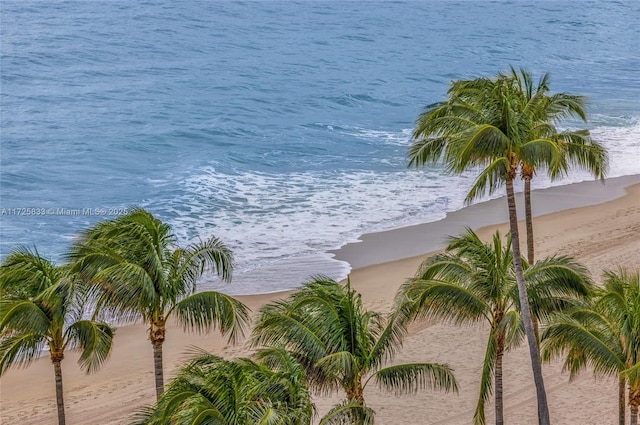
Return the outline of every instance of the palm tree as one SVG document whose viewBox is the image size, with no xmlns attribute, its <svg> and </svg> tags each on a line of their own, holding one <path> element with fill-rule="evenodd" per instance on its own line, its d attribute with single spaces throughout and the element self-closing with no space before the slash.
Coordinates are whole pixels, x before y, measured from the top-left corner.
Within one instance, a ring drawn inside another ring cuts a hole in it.
<svg viewBox="0 0 640 425">
<path fill-rule="evenodd" d="M 271 348 L 258 352 L 257 361 L 246 358 L 227 360 L 201 350 L 192 350 L 193 359 L 184 366 L 155 405 L 138 414 L 134 423 L 138 425 L 171 424 L 206 424 L 210 423 L 235 425 L 266 424 L 309 425 L 315 410 L 306 384 L 304 370 L 286 350 L 278 348 Z"/>
<path fill-rule="evenodd" d="M 490 328 L 480 382 L 480 393 L 474 417 L 475 424 L 485 424 L 485 404 L 494 389 L 496 424 L 503 424 L 503 381 L 502 361 L 505 351 L 516 346 L 523 338 L 518 292 L 509 237 L 503 246 L 499 232 L 494 233 L 492 242 L 486 244 L 469 228 L 464 234 L 451 238 L 445 252 L 428 258 L 422 264 L 415 277 L 409 280 L 400 288 L 397 298 L 398 310 L 405 319 L 424 317 L 447 320 L 457 324 L 467 324 L 488 321 Z M 528 285 L 528 296 L 534 315 L 540 319 L 578 299 L 588 297 L 592 289 L 592 284 L 584 267 L 567 257 L 550 257 L 530 267 L 524 262 L 524 272 Z"/>
<path fill-rule="evenodd" d="M 566 93 L 549 94 L 549 74 L 544 74 L 535 88 L 531 74 L 524 70 L 517 71 L 512 67 L 509 73 L 500 74 L 498 78 L 510 82 L 513 87 L 513 100 L 518 116 L 517 130 L 522 143 L 529 144 L 526 148 L 536 157 L 534 161 L 530 161 L 524 156 L 519 164 L 521 177 L 524 181 L 525 219 L 527 235 L 527 258 L 530 264 L 534 263 L 534 243 L 531 201 L 531 181 L 538 168 L 545 168 L 550 178 L 554 180 L 565 176 L 572 165 L 588 170 L 597 178 L 604 180 L 608 166 L 607 152 L 603 146 L 591 138 L 589 130 L 565 131 L 560 132 L 556 126 L 561 120 L 568 118 L 579 118 L 586 123 L 585 97 Z M 449 92 L 450 97 L 448 101 L 432 105 L 418 118 L 413 136 L 417 142 L 412 146 L 410 155 L 411 159 L 417 154 L 421 156 L 423 163 L 434 163 L 440 160 L 443 153 L 447 148 L 448 137 L 445 133 L 454 134 L 467 128 L 470 123 L 468 118 L 487 106 L 486 90 L 491 90 L 492 81 L 487 79 L 454 82 Z M 499 187 L 490 187 L 491 191 Z M 470 117 L 474 123 L 476 118 Z M 496 116 L 500 120 L 504 118 Z"/>
<path fill-rule="evenodd" d="M 570 380 L 588 365 L 593 367 L 595 375 L 606 376 L 617 376 L 619 383 L 619 425 L 625 425 L 625 387 L 629 384 L 629 404 L 631 412 L 630 421 L 632 425 L 637 424 L 640 399 L 640 273 L 629 273 L 622 269 L 617 272 L 606 271 L 604 289 L 598 292 L 593 304 L 556 317 L 543 333 L 542 340 L 542 353 L 545 361 L 566 353 L 564 368 L 570 372 Z"/>
<path fill-rule="evenodd" d="M 520 301 L 522 318 L 527 339 L 536 389 L 539 422 L 543 425 L 548 425 L 550 421 L 537 341 L 527 297 L 520 251 L 520 244 L 514 187 L 514 181 L 524 163 L 535 168 L 559 162 L 560 153 L 553 144 L 531 137 L 531 116 L 527 114 L 521 91 L 510 76 L 500 75 L 496 79 L 482 78 L 452 83 L 447 101 L 432 105 L 417 119 L 414 140 L 408 152 L 410 166 L 422 166 L 442 160 L 450 174 L 460 174 L 469 170 L 482 169 L 466 199 L 469 203 L 483 194 L 488 190 L 490 194 L 505 184 L 508 205 L 510 233 L 512 238 L 512 251 Z"/>
<path fill-rule="evenodd" d="M 135 209 L 127 215 L 100 223 L 85 231 L 73 246 L 69 257 L 74 263 L 74 268 L 86 279 L 90 279 L 97 286 L 98 308 L 124 320 L 141 319 L 149 325 L 149 338 L 153 347 L 156 392 L 158 399 L 164 388 L 162 346 L 166 336 L 166 322 L 172 315 L 184 330 L 209 331 L 217 327 L 233 341 L 241 334 L 248 320 L 248 310 L 242 303 L 227 295 L 213 291 L 196 293 L 196 282 L 209 267 L 225 280 L 230 280 L 232 265 L 232 253 L 219 239 L 213 238 L 181 248 L 177 246 L 170 226 L 143 209 Z"/>
<path fill-rule="evenodd" d="M 597 178 L 604 181 L 608 166 L 607 150 L 596 141 L 592 139 L 588 130 L 567 131 L 559 132 L 556 125 L 560 120 L 567 118 L 578 118 L 585 122 L 587 121 L 585 109 L 586 97 L 565 93 L 549 94 L 549 73 L 544 74 L 535 88 L 531 74 L 521 69 L 519 73 L 512 67 L 510 73 L 504 76 L 512 79 L 523 103 L 521 107 L 523 114 L 529 121 L 525 127 L 529 133 L 529 139 L 538 143 L 545 143 L 557 152 L 552 163 L 543 165 L 547 170 L 549 177 L 554 180 L 565 176 L 572 165 L 588 170 Z M 536 164 L 524 162 L 521 165 L 521 176 L 524 182 L 525 219 L 527 236 L 527 259 L 530 264 L 534 264 L 534 243 L 531 201 L 531 181 L 536 173 Z"/>
<path fill-rule="evenodd" d="M 345 287 L 325 276 L 317 276 L 284 300 L 274 302 L 263 307 L 253 333 L 253 345 L 264 345 L 283 344 L 305 368 L 310 387 L 320 392 L 329 392 L 340 388 L 344 391 L 347 404 L 354 403 L 364 407 L 356 416 L 355 420 L 359 423 L 363 422 L 362 413 L 367 412 L 364 395 L 364 390 L 369 382 L 375 381 L 381 389 L 403 393 L 412 392 L 425 388 L 457 391 L 457 385 L 451 370 L 446 365 L 427 363 L 407 364 L 384 366 L 385 362 L 391 358 L 400 344 L 405 329 L 392 319 L 385 321 L 379 313 L 364 310 L 360 295 L 350 287 L 350 282 Z"/>
<path fill-rule="evenodd" d="M 65 351 L 78 348 L 81 352 L 78 362 L 87 373 L 97 370 L 108 357 L 112 344 L 114 330 L 106 323 L 83 319 L 84 303 L 86 292 L 82 283 L 76 280 L 70 275 L 68 267 L 56 265 L 39 255 L 37 250 L 32 251 L 25 248 L 19 248 L 11 253 L 0 267 L 0 288 L 2 295 L 0 302 L 0 377 L 11 366 L 27 366 L 42 353 L 43 349 L 48 349 L 55 373 L 56 398 L 59 424 L 64 425 L 65 421 L 61 362 L 64 358 Z"/>
</svg>

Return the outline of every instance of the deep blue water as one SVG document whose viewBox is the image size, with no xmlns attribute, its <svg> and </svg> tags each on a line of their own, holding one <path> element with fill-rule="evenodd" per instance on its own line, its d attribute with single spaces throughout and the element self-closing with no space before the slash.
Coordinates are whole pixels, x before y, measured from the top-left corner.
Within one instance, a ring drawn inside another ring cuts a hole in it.
<svg viewBox="0 0 640 425">
<path fill-rule="evenodd" d="M 409 2 L 356 1 L 250 2 L 205 1 L 199 2 L 54 2 L 5 0 L 1 3 L 0 48 L 1 82 L 0 209 L 38 208 L 46 215 L 28 216 L 6 213 L 0 217 L 0 254 L 3 258 L 15 245 L 36 245 L 43 254 L 59 260 L 75 233 L 121 208 L 142 205 L 173 225 L 182 243 L 216 234 L 234 249 L 238 265 L 233 292 L 266 292 L 293 287 L 310 274 L 323 273 L 342 278 L 348 269 L 323 253 L 353 240 L 362 233 L 442 217 L 447 210 L 459 208 L 473 175 L 452 178 L 438 170 L 407 170 L 405 157 L 413 122 L 424 106 L 442 99 L 451 80 L 493 75 L 512 66 L 526 68 L 537 76 L 551 72 L 553 90 L 586 95 L 590 98 L 590 121 L 587 126 L 610 150 L 612 176 L 640 173 L 640 2 L 421 1 Z M 579 171 L 558 184 L 591 178 Z M 61 209 L 75 210 L 77 215 L 61 215 Z M 537 187 L 549 185 L 542 177 Z"/>
</svg>

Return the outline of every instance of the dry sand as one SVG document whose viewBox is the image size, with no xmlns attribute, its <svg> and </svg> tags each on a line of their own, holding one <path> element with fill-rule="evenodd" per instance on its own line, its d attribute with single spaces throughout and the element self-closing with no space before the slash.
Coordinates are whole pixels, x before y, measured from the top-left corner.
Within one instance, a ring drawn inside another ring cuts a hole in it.
<svg viewBox="0 0 640 425">
<path fill-rule="evenodd" d="M 590 182 L 534 192 L 537 258 L 557 254 L 574 256 L 586 265 L 599 282 L 602 270 L 621 266 L 633 269 L 640 269 L 640 175 L 606 181 L 606 185 Z M 470 424 L 475 406 L 487 329 L 482 325 L 462 328 L 439 324 L 429 325 L 422 323 L 414 326 L 395 362 L 423 361 L 447 363 L 454 368 L 460 391 L 458 395 L 423 392 L 416 395 L 397 397 L 379 392 L 373 385 L 365 390 L 366 401 L 376 412 L 376 424 Z M 338 257 L 348 259 L 358 268 L 351 275 L 352 285 L 361 292 L 368 307 L 380 311 L 388 311 L 397 288 L 406 278 L 412 276 L 427 252 L 442 247 L 442 236 L 456 234 L 460 226 L 471 225 L 486 239 L 498 228 L 503 234 L 509 227 L 504 224 L 492 224 L 506 219 L 499 215 L 507 207 L 503 198 L 471 207 L 451 214 L 442 222 L 364 236 L 362 242 L 337 252 Z M 94 375 L 84 375 L 76 365 L 77 353 L 68 353 L 62 364 L 67 424 L 127 424 L 130 416 L 138 407 L 154 402 L 152 350 L 143 325 L 120 327 L 117 331 L 113 353 L 105 366 Z M 545 380 L 553 424 L 604 424 L 617 422 L 617 382 L 613 379 L 595 380 L 589 370 L 570 383 L 559 362 L 544 366 Z M 5 425 L 22 424 L 56 424 L 56 414 L 53 369 L 48 358 L 41 358 L 26 369 L 10 370 L 0 381 L 0 422 Z M 505 355 L 504 364 L 505 419 L 508 424 L 537 424 L 535 394 L 527 352 L 524 346 Z M 228 357 L 250 354 L 245 344 L 229 345 L 218 335 L 192 335 L 172 326 L 168 332 L 164 349 L 166 382 L 170 378 L 189 347 L 194 345 Z M 255 311 L 266 302 L 281 297 L 283 293 L 238 297 Z M 340 395 L 317 399 L 318 411 L 323 412 L 340 400 Z M 487 409 L 488 421 L 492 421 L 492 407 L 490 403 Z M 411 256 L 415 256 L 381 264 L 377 262 Z"/>
</svg>

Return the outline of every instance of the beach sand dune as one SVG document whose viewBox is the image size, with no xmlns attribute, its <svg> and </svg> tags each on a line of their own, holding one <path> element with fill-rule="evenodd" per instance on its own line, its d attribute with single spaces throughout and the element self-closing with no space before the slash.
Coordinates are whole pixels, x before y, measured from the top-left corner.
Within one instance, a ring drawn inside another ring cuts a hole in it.
<svg viewBox="0 0 640 425">
<path fill-rule="evenodd" d="M 591 182 L 538 191 L 533 196 L 549 197 L 542 203 L 551 204 L 552 209 L 535 211 L 537 258 L 552 255 L 571 255 L 586 265 L 600 283 L 602 270 L 621 266 L 636 270 L 640 265 L 640 176 L 609 180 L 606 185 Z M 399 397 L 380 392 L 372 385 L 364 392 L 368 403 L 376 412 L 376 424 L 471 424 L 477 398 L 481 366 L 488 330 L 483 324 L 467 327 L 456 327 L 439 323 L 416 323 L 396 358 L 397 362 L 434 362 L 447 363 L 454 368 L 460 389 L 459 394 L 422 393 Z M 143 325 L 121 326 L 117 331 L 113 354 L 103 369 L 92 375 L 84 375 L 76 365 L 77 354 L 69 352 L 62 364 L 67 418 L 68 424 L 126 424 L 138 408 L 154 401 L 152 350 Z M 545 380 L 553 424 L 603 424 L 617 422 L 617 383 L 615 379 L 594 380 L 590 369 L 570 383 L 559 362 L 544 366 Z M 418 255 L 378 264 L 385 254 L 381 249 L 393 249 L 393 244 L 411 244 L 398 233 L 386 232 L 386 236 L 374 235 L 337 256 L 355 257 L 354 263 L 362 265 L 351 273 L 352 286 L 362 293 L 367 307 L 387 312 L 391 307 L 395 291 L 405 279 L 412 276 L 425 256 L 419 245 L 412 248 Z M 0 381 L 0 416 L 2 424 L 55 424 L 56 416 L 53 369 L 48 358 L 41 358 L 26 369 L 10 370 Z M 504 359 L 505 421 L 511 424 L 537 424 L 535 393 L 527 351 L 524 346 L 506 354 Z M 174 326 L 169 329 L 164 349 L 166 379 L 172 376 L 190 346 L 197 346 L 227 357 L 242 356 L 250 353 L 245 344 L 230 345 L 217 334 L 203 335 L 186 334 Z M 474 227 L 483 238 L 488 238 L 498 228 L 503 234 L 509 229 L 505 224 L 486 225 L 477 217 L 484 217 L 493 209 L 500 209 L 505 201 L 499 199 L 452 214 L 460 224 Z M 442 246 L 442 237 L 447 234 L 446 221 L 425 229 L 419 239 L 434 239 L 436 246 Z M 256 311 L 261 305 L 286 294 L 271 294 L 238 297 Z M 340 400 L 339 394 L 331 397 L 315 397 L 320 414 Z M 489 424 L 493 417 L 493 406 L 490 402 L 487 409 Z M 555 211 L 573 206 L 581 207 Z"/>
</svg>

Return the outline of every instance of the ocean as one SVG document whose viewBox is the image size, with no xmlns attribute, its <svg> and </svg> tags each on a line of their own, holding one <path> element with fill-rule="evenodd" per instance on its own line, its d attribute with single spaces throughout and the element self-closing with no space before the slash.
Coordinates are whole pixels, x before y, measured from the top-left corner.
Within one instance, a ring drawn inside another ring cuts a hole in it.
<svg viewBox="0 0 640 425">
<path fill-rule="evenodd" d="M 610 150 L 610 177 L 640 173 L 640 2 L 634 1 L 272 1 L 242 2 L 19 1 L 3 0 L 0 6 L 0 255 L 3 259 L 17 245 L 36 246 L 41 254 L 60 262 L 76 234 L 99 220 L 112 218 L 137 205 L 146 208 L 172 225 L 180 244 L 217 235 L 233 250 L 237 265 L 231 285 L 207 284 L 231 294 L 265 293 L 294 288 L 314 273 L 343 279 L 350 268 L 327 253 L 367 233 L 438 219 L 463 206 L 463 199 L 475 175 L 447 176 L 441 168 L 408 169 L 406 155 L 414 122 L 424 106 L 443 99 L 451 80 L 494 75 L 511 67 L 527 69 L 537 77 L 549 71 L 552 91 L 586 95 L 589 99 L 589 123 L 562 123 L 567 128 L 585 127 Z M 549 182 L 542 174 L 533 179 L 535 188 L 593 179 L 586 173 L 577 171 L 561 181 Z"/>
</svg>

